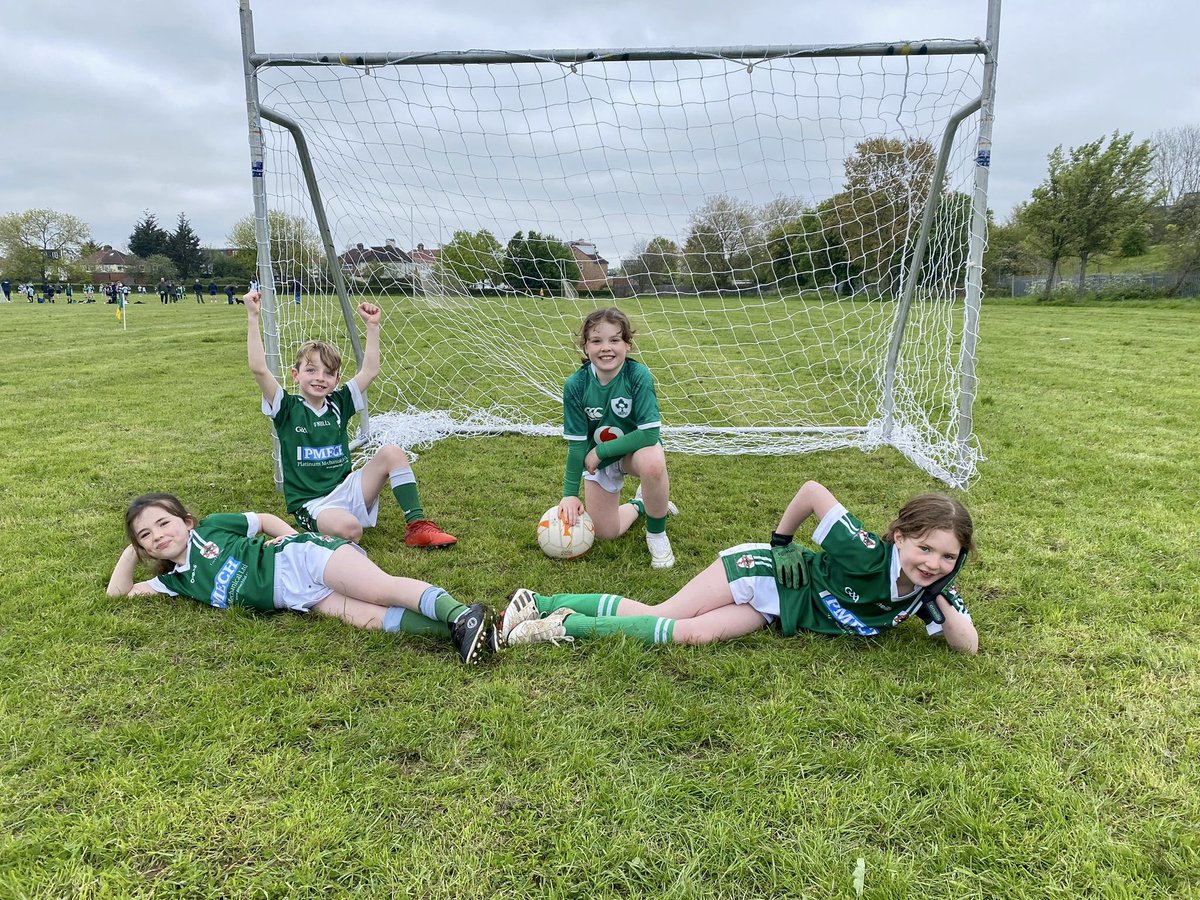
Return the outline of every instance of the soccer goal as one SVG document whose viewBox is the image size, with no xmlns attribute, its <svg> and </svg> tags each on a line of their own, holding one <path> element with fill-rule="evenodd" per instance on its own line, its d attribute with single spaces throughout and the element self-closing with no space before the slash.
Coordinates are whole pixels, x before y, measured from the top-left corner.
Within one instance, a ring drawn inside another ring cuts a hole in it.
<svg viewBox="0 0 1200 900">
<path fill-rule="evenodd" d="M 417 448 L 447 436 L 510 433 L 560 435 L 562 384 L 581 362 L 573 337 L 588 309 L 617 304 L 638 329 L 633 353 L 656 377 L 665 444 L 671 452 L 783 454 L 830 448 L 890 446 L 953 487 L 968 487 L 982 457 L 971 425 L 1000 1 L 987 3 L 986 38 L 907 40 L 848 45 L 507 51 L 264 53 L 255 49 L 249 0 L 240 0 L 264 328 L 269 360 L 280 375 L 297 343 L 320 336 L 361 360 L 355 305 L 365 298 L 383 307 L 383 371 L 372 387 L 365 448 L 384 441 Z"/>
</svg>

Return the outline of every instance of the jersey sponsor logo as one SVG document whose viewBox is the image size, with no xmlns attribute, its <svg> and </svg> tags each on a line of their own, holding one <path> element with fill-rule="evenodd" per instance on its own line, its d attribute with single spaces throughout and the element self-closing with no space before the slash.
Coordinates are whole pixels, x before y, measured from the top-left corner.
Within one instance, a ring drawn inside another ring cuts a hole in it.
<svg viewBox="0 0 1200 900">
<path fill-rule="evenodd" d="M 585 415 L 590 420 L 598 420 L 602 417 L 603 411 L 603 407 L 585 407 Z"/>
<path fill-rule="evenodd" d="M 600 444 L 616 440 L 624 436 L 623 430 L 614 426 L 601 426 L 595 430 L 593 437 L 596 444 Z"/>
<path fill-rule="evenodd" d="M 341 445 L 331 445 L 324 447 L 297 447 L 298 461 L 303 462 L 315 462 L 324 461 L 341 458 L 344 454 Z"/>
<path fill-rule="evenodd" d="M 318 420 L 312 423 L 314 427 L 331 427 L 337 425 L 338 423 L 321 420 Z"/>
<path fill-rule="evenodd" d="M 860 602 L 860 597 L 851 587 L 847 586 L 843 588 L 845 595 L 855 602 Z"/>
<path fill-rule="evenodd" d="M 215 543 L 208 541 L 201 545 L 200 552 L 203 557 L 210 560 L 214 559 L 219 555 L 220 549 Z"/>
<path fill-rule="evenodd" d="M 306 434 L 308 433 L 307 428 L 303 426 L 296 426 L 295 429 L 296 433 Z"/>
<path fill-rule="evenodd" d="M 867 549 L 875 549 L 877 543 L 873 536 L 871 535 L 863 529 L 859 529 L 856 535 Z"/>
<path fill-rule="evenodd" d="M 621 417 L 628 417 L 632 410 L 632 399 L 627 397 L 616 397 L 611 399 L 610 406 L 615 415 Z"/>
<path fill-rule="evenodd" d="M 213 591 L 210 598 L 211 606 L 224 609 L 228 607 L 228 592 L 231 582 L 241 566 L 241 562 L 231 557 L 216 574 Z"/>
<path fill-rule="evenodd" d="M 846 609 L 828 592 L 822 592 L 820 598 L 833 618 L 845 628 L 861 635 L 866 636 L 878 634 L 878 630 L 864 623 L 850 611 Z"/>
</svg>

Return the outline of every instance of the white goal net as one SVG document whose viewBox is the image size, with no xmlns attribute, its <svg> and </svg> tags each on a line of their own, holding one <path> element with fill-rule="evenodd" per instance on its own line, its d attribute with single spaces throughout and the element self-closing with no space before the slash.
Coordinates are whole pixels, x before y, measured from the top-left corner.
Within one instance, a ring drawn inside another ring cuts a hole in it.
<svg viewBox="0 0 1200 900">
<path fill-rule="evenodd" d="M 575 336 L 584 315 L 596 306 L 618 305 L 637 329 L 633 353 L 654 374 L 669 452 L 790 453 L 829 448 L 894 446 L 927 471 L 957 487 L 969 484 L 980 458 L 969 417 L 973 369 L 986 171 L 979 175 L 984 53 L 926 52 L 938 42 L 913 42 L 873 55 L 852 47 L 842 55 L 794 53 L 754 59 L 688 51 L 702 58 L 562 60 L 549 53 L 495 54 L 495 62 L 450 61 L 451 54 L 397 55 L 381 65 L 340 58 L 261 56 L 254 70 L 263 114 L 263 174 L 278 334 L 284 367 L 301 341 L 319 337 L 339 345 L 354 369 L 347 324 L 294 137 L 276 122 L 281 114 L 297 123 L 305 136 L 342 283 L 352 305 L 366 299 L 383 307 L 383 370 L 370 391 L 370 440 L 419 447 L 446 436 L 504 431 L 560 435 L 562 384 L 581 363 Z M 925 240 L 917 242 L 930 193 L 939 199 Z M 953 116 L 963 120 L 938 156 Z"/>
</svg>

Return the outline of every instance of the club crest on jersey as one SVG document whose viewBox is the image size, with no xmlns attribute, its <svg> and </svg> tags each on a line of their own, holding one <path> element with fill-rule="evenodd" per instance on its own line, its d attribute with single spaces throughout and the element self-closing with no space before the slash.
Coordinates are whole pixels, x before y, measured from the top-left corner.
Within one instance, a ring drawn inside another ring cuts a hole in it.
<svg viewBox="0 0 1200 900">
<path fill-rule="evenodd" d="M 906 612 L 901 612 L 894 617 L 891 623 L 892 627 L 896 627 L 905 621 L 910 618 L 910 614 Z"/>
<path fill-rule="evenodd" d="M 615 415 L 622 417 L 626 417 L 632 412 L 632 402 L 631 398 L 625 397 L 614 397 L 610 402 L 610 406 Z"/>
<path fill-rule="evenodd" d="M 867 549 L 874 549 L 877 545 L 875 538 L 863 529 L 859 529 L 857 533 L 857 537 Z"/>
<path fill-rule="evenodd" d="M 735 565 L 740 568 L 749 569 L 753 568 L 755 564 L 755 558 L 749 554 L 744 554 L 735 560 Z"/>
<path fill-rule="evenodd" d="M 599 444 L 616 440 L 624 436 L 623 430 L 614 426 L 601 426 L 595 430 L 593 437 L 596 443 Z"/>
<path fill-rule="evenodd" d="M 214 559 L 219 555 L 220 549 L 215 543 L 208 541 L 201 545 L 200 552 L 203 557 L 210 560 Z"/>
</svg>

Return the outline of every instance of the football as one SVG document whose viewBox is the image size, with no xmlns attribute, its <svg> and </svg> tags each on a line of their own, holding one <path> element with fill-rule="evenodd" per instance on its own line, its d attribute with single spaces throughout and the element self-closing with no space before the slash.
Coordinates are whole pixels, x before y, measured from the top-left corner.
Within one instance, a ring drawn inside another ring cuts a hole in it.
<svg viewBox="0 0 1200 900">
<path fill-rule="evenodd" d="M 566 560 L 578 558 L 584 554 L 592 547 L 595 537 L 594 526 L 590 517 L 585 511 L 580 513 L 575 525 L 569 526 L 560 519 L 557 505 L 545 511 L 540 519 L 537 529 L 538 543 L 545 554 L 553 559 Z"/>
</svg>

